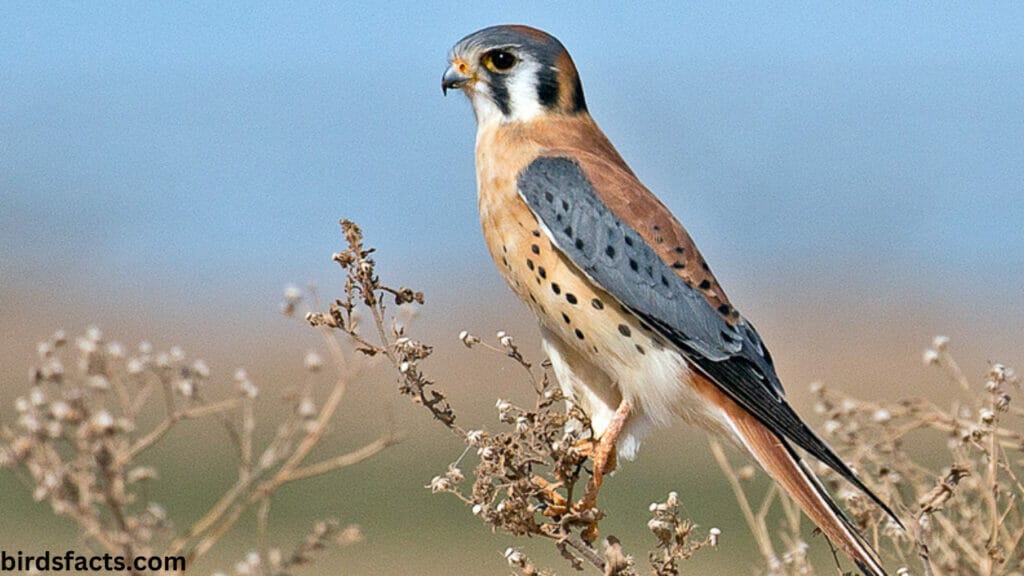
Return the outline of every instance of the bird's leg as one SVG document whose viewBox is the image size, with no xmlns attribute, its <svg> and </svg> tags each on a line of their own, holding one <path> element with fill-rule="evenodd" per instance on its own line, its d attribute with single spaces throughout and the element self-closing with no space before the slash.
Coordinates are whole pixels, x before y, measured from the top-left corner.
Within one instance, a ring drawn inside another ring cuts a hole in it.
<svg viewBox="0 0 1024 576">
<path fill-rule="evenodd" d="M 616 464 L 615 446 L 624 428 L 631 411 L 628 401 L 623 400 L 609 424 L 597 443 L 593 446 L 591 456 L 594 463 L 593 468 L 593 474 L 582 499 L 580 503 L 580 508 L 592 508 L 596 502 L 597 494 L 603 481 L 604 475 L 614 471 Z"/>
<path fill-rule="evenodd" d="M 596 444 L 592 446 L 593 473 L 582 498 L 573 508 L 578 512 L 585 512 L 596 508 L 598 492 L 603 482 L 604 475 L 614 471 L 617 464 L 615 448 L 618 439 L 622 432 L 631 413 L 631 407 L 627 400 L 623 400 L 617 409 L 614 416 Z M 587 527 L 583 534 L 583 538 L 590 543 L 597 539 L 597 525 L 595 521 Z"/>
</svg>

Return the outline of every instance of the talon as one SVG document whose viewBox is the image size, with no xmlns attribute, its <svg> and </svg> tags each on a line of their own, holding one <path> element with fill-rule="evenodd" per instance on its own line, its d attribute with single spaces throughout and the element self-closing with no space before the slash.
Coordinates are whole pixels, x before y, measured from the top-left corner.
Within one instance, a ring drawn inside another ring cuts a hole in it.
<svg viewBox="0 0 1024 576">
<path fill-rule="evenodd" d="M 585 459 L 592 458 L 598 446 L 599 441 L 592 438 L 578 439 L 574 444 L 575 450 Z"/>
<path fill-rule="evenodd" d="M 534 476 L 530 481 L 536 486 L 542 490 L 538 496 L 544 507 L 542 512 L 545 517 L 557 517 L 566 514 L 569 510 L 568 502 L 564 496 L 557 492 L 557 489 L 561 487 L 561 483 L 552 483 L 539 476 Z"/>
<path fill-rule="evenodd" d="M 582 539 L 589 544 L 593 544 L 598 539 L 599 533 L 599 521 L 604 517 L 604 513 L 596 507 L 576 510 L 574 507 L 578 523 L 583 525 L 584 527 L 580 534 Z"/>
</svg>

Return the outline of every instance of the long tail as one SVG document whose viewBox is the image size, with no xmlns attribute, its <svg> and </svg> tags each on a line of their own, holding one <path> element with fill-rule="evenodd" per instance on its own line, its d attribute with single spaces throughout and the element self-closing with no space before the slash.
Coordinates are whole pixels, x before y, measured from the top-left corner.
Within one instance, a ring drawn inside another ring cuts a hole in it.
<svg viewBox="0 0 1024 576">
<path fill-rule="evenodd" d="M 887 576 L 876 552 L 841 511 L 818 479 L 787 442 L 772 432 L 753 416 L 730 401 L 721 406 L 726 412 L 737 435 L 756 460 L 767 472 L 798 504 L 804 512 L 822 531 L 829 539 L 849 556 L 866 576 Z"/>
</svg>

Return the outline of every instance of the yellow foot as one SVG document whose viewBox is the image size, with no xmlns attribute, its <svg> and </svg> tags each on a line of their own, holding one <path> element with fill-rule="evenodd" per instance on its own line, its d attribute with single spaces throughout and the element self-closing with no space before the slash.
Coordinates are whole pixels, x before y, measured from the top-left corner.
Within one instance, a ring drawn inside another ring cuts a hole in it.
<svg viewBox="0 0 1024 576">
<path fill-rule="evenodd" d="M 586 543 L 591 544 L 597 541 L 599 534 L 598 520 L 594 520 L 588 524 L 581 533 L 581 537 Z"/>
<path fill-rule="evenodd" d="M 593 470 L 591 478 L 581 499 L 572 506 L 572 510 L 581 517 L 585 519 L 586 526 L 581 534 L 581 538 L 588 543 L 596 542 L 599 534 L 598 527 L 598 521 L 603 515 L 597 508 L 598 494 L 605 475 L 610 473 L 615 469 L 617 462 L 614 444 L 600 442 L 593 445 L 593 451 L 590 456 L 593 461 Z"/>
<path fill-rule="evenodd" d="M 600 441 L 592 438 L 578 439 L 574 444 L 574 447 L 579 454 L 584 458 L 592 458 L 593 455 Z"/>
<path fill-rule="evenodd" d="M 531 480 L 533 484 L 542 490 L 538 497 L 545 505 L 543 515 L 549 517 L 555 517 L 565 515 L 569 510 L 568 502 L 564 496 L 557 492 L 557 489 L 562 487 L 561 483 L 552 483 L 539 476 L 534 476 Z"/>
</svg>

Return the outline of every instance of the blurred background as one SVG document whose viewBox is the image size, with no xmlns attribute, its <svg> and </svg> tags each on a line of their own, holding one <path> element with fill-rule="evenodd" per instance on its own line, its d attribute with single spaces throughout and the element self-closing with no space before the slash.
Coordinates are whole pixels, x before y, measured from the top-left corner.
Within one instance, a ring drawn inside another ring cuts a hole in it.
<svg viewBox="0 0 1024 576">
<path fill-rule="evenodd" d="M 481 26 L 517 22 L 543 28 L 560 38 L 576 59 L 592 114 L 641 178 L 685 223 L 735 304 L 759 327 L 795 405 L 818 426 L 805 390 L 815 380 L 862 397 L 894 398 L 925 394 L 941 399 L 953 389 L 920 359 L 933 334 L 946 334 L 967 375 L 978 382 L 991 361 L 1023 366 L 1024 251 L 1024 7 L 969 4 L 952 7 L 738 3 L 680 6 L 672 2 L 629 10 L 619 5 L 449 3 L 366 6 L 349 3 L 154 4 L 114 3 L 5 3 L 0 9 L 0 393 L 5 407 L 24 390 L 36 343 L 61 326 L 75 334 L 91 324 L 130 346 L 145 338 L 162 350 L 175 344 L 206 360 L 226 391 L 235 368 L 244 365 L 261 389 L 261 407 L 272 421 L 276 398 L 301 377 L 304 352 L 320 347 L 316 332 L 277 313 L 284 285 L 316 284 L 326 298 L 341 294 L 341 274 L 329 258 L 342 246 L 338 218 L 360 222 L 387 281 L 426 291 L 427 303 L 411 329 L 438 347 L 429 367 L 467 425 L 496 426 L 492 404 L 500 396 L 526 402 L 531 395 L 512 367 L 463 348 L 455 337 L 462 328 L 487 338 L 500 328 L 513 332 L 531 357 L 540 359 L 536 330 L 494 269 L 484 248 L 476 212 L 473 155 L 475 127 L 469 103 L 459 94 L 442 99 L 439 82 L 451 44 Z M 326 574 L 493 574 L 508 571 L 500 554 L 514 540 L 486 532 L 454 498 L 430 495 L 423 487 L 461 453 L 461 446 L 397 393 L 387 372 L 373 371 L 353 389 L 329 442 L 339 450 L 359 445 L 381 431 L 381 414 L 394 413 L 409 439 L 368 462 L 285 490 L 271 517 L 277 543 L 290 547 L 319 516 L 362 524 L 367 541 L 332 553 L 316 568 Z M 615 511 L 604 527 L 642 556 L 649 544 L 647 504 L 679 489 L 685 513 L 704 527 L 722 527 L 724 548 L 693 560 L 696 571 L 744 574 L 756 551 L 700 433 L 678 427 L 664 433 L 607 484 L 607 505 Z M 188 526 L 230 483 L 235 469 L 221 428 L 180 431 L 160 458 L 164 464 L 154 497 L 165 503 L 179 527 Z M 0 539 L 6 548 L 36 551 L 75 547 L 72 525 L 32 502 L 23 484 L 5 471 L 0 473 Z M 195 572 L 228 568 L 251 544 L 252 532 L 245 526 Z M 568 572 L 544 542 L 520 542 L 530 555 Z"/>
</svg>

